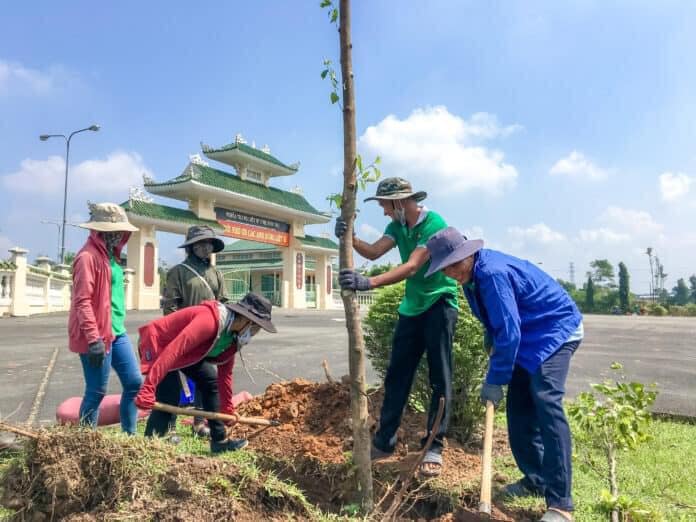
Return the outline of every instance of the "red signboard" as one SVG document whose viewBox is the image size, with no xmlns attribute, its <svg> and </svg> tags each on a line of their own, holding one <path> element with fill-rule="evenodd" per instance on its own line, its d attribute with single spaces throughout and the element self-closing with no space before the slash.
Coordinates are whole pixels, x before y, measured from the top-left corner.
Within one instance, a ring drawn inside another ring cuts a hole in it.
<svg viewBox="0 0 696 522">
<path fill-rule="evenodd" d="M 331 265 L 326 265 L 326 282 L 327 294 L 331 294 L 332 292 L 332 269 Z"/>
<path fill-rule="evenodd" d="M 287 247 L 289 244 L 289 224 L 274 220 L 273 219 L 254 216 L 237 211 L 216 207 L 215 209 L 217 221 L 224 227 L 223 235 L 239 239 L 244 239 L 264 243 Z"/>
<path fill-rule="evenodd" d="M 154 259 L 155 255 L 155 249 L 153 243 L 147 242 L 144 247 L 144 284 L 148 287 L 152 287 L 154 283 L 154 269 L 155 263 Z"/>
<path fill-rule="evenodd" d="M 304 279 L 304 265 L 303 254 L 299 252 L 296 255 L 296 288 L 300 291 L 303 287 Z"/>
</svg>

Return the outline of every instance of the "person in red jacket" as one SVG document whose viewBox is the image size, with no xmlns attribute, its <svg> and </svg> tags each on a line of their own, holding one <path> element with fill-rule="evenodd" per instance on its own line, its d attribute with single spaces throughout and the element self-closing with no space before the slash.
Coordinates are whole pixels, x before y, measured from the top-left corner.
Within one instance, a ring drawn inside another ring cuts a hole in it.
<svg viewBox="0 0 696 522">
<path fill-rule="evenodd" d="M 79 413 L 80 422 L 94 427 L 98 424 L 99 407 L 106 392 L 111 367 L 116 371 L 123 389 L 120 404 L 120 420 L 123 431 L 132 435 L 136 432 L 137 410 L 133 402 L 142 382 L 135 354 L 125 328 L 125 296 L 123 272 L 120 263 L 120 254 L 131 233 L 139 229 L 130 224 L 123 208 L 113 203 L 89 204 L 91 220 L 79 226 L 91 231 L 86 243 L 76 255 L 72 268 L 73 282 L 68 327 L 70 350 L 79 354 L 86 385 Z"/>
<path fill-rule="evenodd" d="M 273 334 L 277 331 L 271 321 L 271 302 L 261 295 L 250 293 L 237 303 L 222 303 L 212 300 L 188 307 L 152 321 L 139 329 L 139 349 L 142 373 L 146 376 L 144 382 L 135 400 L 137 406 L 144 410 L 151 410 L 156 402 L 177 406 L 181 387 L 177 369 L 193 380 L 196 386 L 201 392 L 203 406 L 206 411 L 234 414 L 235 409 L 232 401 L 233 377 L 232 372 L 236 352 L 242 349 L 261 328 Z M 228 439 L 225 426 L 221 421 L 209 420 L 211 435 L 211 451 L 215 453 L 238 450 L 246 446 L 248 441 L 241 439 Z M 172 414 L 155 409 L 149 416 L 145 431 L 146 436 L 164 436 L 168 432 L 172 418 Z"/>
</svg>

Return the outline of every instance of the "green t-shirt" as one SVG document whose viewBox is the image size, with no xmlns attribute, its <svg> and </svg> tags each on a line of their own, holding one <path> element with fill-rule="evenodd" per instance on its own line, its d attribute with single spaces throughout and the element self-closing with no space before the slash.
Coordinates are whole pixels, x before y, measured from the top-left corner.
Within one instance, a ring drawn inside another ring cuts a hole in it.
<svg viewBox="0 0 696 522">
<path fill-rule="evenodd" d="M 111 276 L 111 308 L 112 330 L 114 337 L 126 333 L 125 324 L 125 294 L 123 270 L 112 255 L 110 258 Z"/>
<path fill-rule="evenodd" d="M 206 358 L 212 358 L 216 357 L 229 349 L 235 339 L 235 333 L 228 333 L 226 327 L 225 329 L 211 350 L 207 353 Z"/>
<path fill-rule="evenodd" d="M 438 272 L 427 278 L 424 277 L 430 264 L 429 260 L 420 268 L 416 274 L 406 280 L 405 294 L 399 308 L 399 313 L 406 316 L 413 316 L 421 314 L 431 307 L 441 296 L 446 295 L 448 304 L 458 310 L 457 296 L 458 286 L 456 281 L 445 276 L 442 272 Z M 406 262 L 417 247 L 425 247 L 429 238 L 437 232 L 447 227 L 446 223 L 440 215 L 432 211 L 422 210 L 427 214 L 411 229 L 394 220 L 385 228 L 385 235 L 393 238 L 399 250 L 402 263 Z"/>
</svg>

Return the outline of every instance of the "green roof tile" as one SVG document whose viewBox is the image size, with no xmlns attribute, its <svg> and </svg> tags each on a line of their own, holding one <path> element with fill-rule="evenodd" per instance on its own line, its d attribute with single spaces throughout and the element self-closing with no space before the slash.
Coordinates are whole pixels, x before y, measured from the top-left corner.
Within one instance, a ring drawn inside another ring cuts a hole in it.
<svg viewBox="0 0 696 522">
<path fill-rule="evenodd" d="M 260 150 L 243 143 L 233 143 L 217 148 L 213 148 L 206 146 L 202 147 L 205 154 L 235 150 L 235 149 L 260 159 L 295 172 L 299 169 L 295 166 L 290 166 L 285 164 L 273 156 Z"/>
<path fill-rule="evenodd" d="M 127 211 L 142 216 L 170 221 L 174 221 L 186 223 L 194 225 L 207 225 L 217 229 L 224 228 L 216 221 L 207 220 L 198 218 L 192 211 L 138 200 L 130 200 L 120 205 Z"/>
<path fill-rule="evenodd" d="M 271 244 L 263 243 L 247 240 L 239 240 L 232 243 L 227 244 L 224 249 L 221 253 L 229 252 L 248 251 L 275 250 L 279 250 L 278 246 Z"/>
<path fill-rule="evenodd" d="M 196 181 L 211 186 L 289 208 L 299 211 L 326 217 L 309 203 L 302 195 L 286 191 L 273 187 L 268 187 L 254 182 L 243 180 L 238 176 L 207 166 L 191 163 L 182 175 L 167 181 L 159 183 L 146 183 L 144 187 L 153 187 L 170 186 L 190 181 Z"/>
<path fill-rule="evenodd" d="M 304 245 L 317 247 L 338 250 L 339 245 L 330 239 L 326 238 L 307 235 L 303 238 L 298 238 Z"/>
</svg>

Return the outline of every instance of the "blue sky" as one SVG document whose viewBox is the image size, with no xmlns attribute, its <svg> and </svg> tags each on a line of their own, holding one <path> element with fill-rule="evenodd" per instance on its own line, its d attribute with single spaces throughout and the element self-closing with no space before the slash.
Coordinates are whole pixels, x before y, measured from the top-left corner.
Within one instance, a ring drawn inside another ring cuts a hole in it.
<svg viewBox="0 0 696 522">
<path fill-rule="evenodd" d="M 401 175 L 429 194 L 426 204 L 453 225 L 485 240 L 488 245 L 541 263 L 553 276 L 567 279 L 571 261 L 579 283 L 593 258 L 627 263 L 634 291 L 648 290 L 646 247 L 653 246 L 669 274 L 668 286 L 696 271 L 696 147 L 696 70 L 694 63 L 696 8 L 691 2 L 489 2 L 354 2 L 353 36 L 359 146 L 366 160 L 381 155 L 384 176 Z M 0 250 L 19 245 L 29 249 L 31 256 L 56 253 L 57 228 L 39 221 L 61 218 L 64 145 L 58 141 L 39 142 L 40 133 L 63 133 L 99 122 L 103 130 L 79 135 L 72 141 L 69 221 L 86 219 L 86 201 L 126 200 L 129 186 L 140 184 L 143 171 L 161 181 L 178 175 L 203 141 L 213 146 L 229 143 L 237 132 L 259 147 L 267 143 L 275 156 L 288 163 L 302 162 L 298 175 L 274 182 L 283 189 L 300 186 L 311 203 L 325 210 L 325 196 L 341 187 L 342 145 L 340 111 L 328 102 L 329 86 L 319 78 L 324 57 L 338 62 L 338 35 L 316 2 L 209 2 L 202 7 L 182 2 L 126 2 L 97 6 L 90 2 L 17 2 L 5 5 L 0 23 L 0 144 Z M 358 229 L 364 238 L 377 238 L 387 223 L 374 203 L 361 205 Z M 177 237 L 161 234 L 161 250 L 169 262 L 178 260 Z M 67 248 L 76 250 L 85 238 L 82 230 L 68 228 Z M 331 230 L 315 226 L 313 234 Z"/>
</svg>

